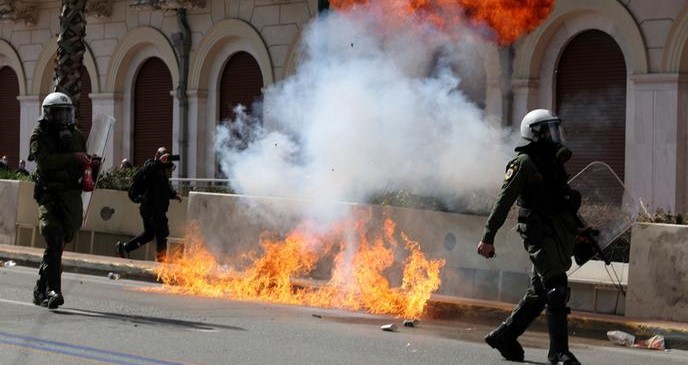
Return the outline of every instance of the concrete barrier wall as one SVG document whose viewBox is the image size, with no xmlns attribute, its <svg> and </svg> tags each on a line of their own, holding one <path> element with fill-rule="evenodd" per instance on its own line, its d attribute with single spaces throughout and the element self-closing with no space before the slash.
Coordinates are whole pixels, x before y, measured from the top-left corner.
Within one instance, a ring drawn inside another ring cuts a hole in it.
<svg viewBox="0 0 688 365">
<path fill-rule="evenodd" d="M 16 235 L 17 205 L 19 193 L 19 186 L 18 181 L 8 180 L 0 180 L 0 206 L 3 206 L 0 210 L 0 244 L 13 244 L 15 240 Z"/>
<path fill-rule="evenodd" d="M 126 192 L 113 190 L 99 189 L 94 192 L 85 225 L 77 235 L 74 241 L 66 245 L 65 249 L 69 251 L 114 256 L 113 244 L 119 240 L 127 240 L 141 232 L 143 228 L 137 205 L 129 200 Z M 34 182 L 7 180 L 0 180 L 0 203 L 4 207 L 16 207 L 16 209 L 3 209 L 0 216 L 0 243 L 12 244 L 35 247 L 44 247 L 42 238 L 38 231 L 38 212 L 37 205 L 33 197 Z M 180 239 L 184 236 L 185 230 L 187 199 L 180 204 L 175 201 L 171 201 L 168 213 L 171 240 Z M 133 252 L 131 258 L 151 261 L 155 256 L 155 243 Z"/>
<path fill-rule="evenodd" d="M 688 322 L 688 265 L 688 226 L 663 224 L 638 224 L 633 226 L 629 267 L 628 292 L 626 303 L 626 315 L 630 317 L 658 319 L 673 321 Z"/>
<path fill-rule="evenodd" d="M 411 239 L 420 243 L 423 251 L 429 259 L 446 259 L 446 264 L 442 271 L 442 284 L 438 294 L 514 302 L 520 298 L 528 284 L 529 260 L 522 247 L 521 242 L 512 238 L 508 244 L 507 234 L 516 222 L 508 221 L 496 238 L 497 258 L 487 260 L 477 255 L 476 249 L 485 221 L 485 217 L 403 208 L 316 202 L 302 200 L 203 193 L 190 193 L 187 219 L 198 222 L 201 234 L 216 255 L 232 257 L 241 252 L 258 251 L 261 235 L 268 233 L 282 237 L 302 222 L 305 214 L 317 220 L 337 219 L 336 214 L 345 215 L 347 211 L 355 210 L 369 212 L 372 221 L 381 222 L 381 217 L 388 215 L 397 223 L 397 230 L 405 232 Z M 313 212 L 326 212 L 334 215 L 327 217 Z"/>
<path fill-rule="evenodd" d="M 383 216 L 388 215 L 396 221 L 398 229 L 419 243 L 428 258 L 447 260 L 441 274 L 442 284 L 437 294 L 516 303 L 527 286 L 530 264 L 517 233 L 513 229 L 515 221 L 507 221 L 496 237 L 497 258 L 486 260 L 476 254 L 476 244 L 482 232 L 486 217 L 402 208 L 335 203 L 325 203 L 301 200 L 204 193 L 192 193 L 182 204 L 171 201 L 168 214 L 172 241 L 184 237 L 187 221 L 196 221 L 207 244 L 219 255 L 234 255 L 257 249 L 261 236 L 267 233 L 282 237 L 303 221 L 306 214 L 316 221 L 329 221 L 350 210 L 368 211 L 374 222 L 380 223 Z M 623 314 L 634 317 L 688 321 L 688 288 L 681 285 L 688 277 L 688 226 L 641 224 L 634 228 L 632 236 L 631 261 L 628 267 L 628 297 L 625 301 L 616 291 L 606 290 L 606 286 L 592 283 L 589 279 L 576 281 L 572 276 L 573 295 L 570 304 L 573 309 Z M 128 239 L 142 231 L 142 225 L 137 205 L 131 202 L 124 191 L 96 190 L 86 224 L 73 243 L 67 245 L 66 250 L 112 256 L 114 241 Z M 33 196 L 33 183 L 0 179 L 0 203 L 5 207 L 0 214 L 0 243 L 44 247 L 37 231 L 38 213 Z M 150 260 L 154 259 L 154 243 L 132 253 L 132 259 Z M 324 278 L 329 272 L 324 264 L 313 274 Z"/>
</svg>

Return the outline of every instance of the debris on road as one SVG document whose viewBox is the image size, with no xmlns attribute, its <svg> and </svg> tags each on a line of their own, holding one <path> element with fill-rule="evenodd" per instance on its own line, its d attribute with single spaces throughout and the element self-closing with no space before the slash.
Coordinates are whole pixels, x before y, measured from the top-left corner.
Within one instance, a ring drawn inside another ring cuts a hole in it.
<svg viewBox="0 0 688 365">
<path fill-rule="evenodd" d="M 655 335 L 646 340 L 638 340 L 632 347 L 639 348 L 644 348 L 663 351 L 665 348 L 665 341 L 663 335 Z"/>
<path fill-rule="evenodd" d="M 3 268 L 4 267 L 11 267 L 16 266 L 16 262 L 13 261 L 13 260 L 9 260 L 2 263 Z"/>
<path fill-rule="evenodd" d="M 380 327 L 383 331 L 394 332 L 398 331 L 397 330 L 397 328 L 396 324 L 392 323 L 393 324 L 386 324 Z"/>
<path fill-rule="evenodd" d="M 110 271 L 107 275 L 107 278 L 113 280 L 119 280 L 120 276 L 119 274 L 111 272 Z"/>
<path fill-rule="evenodd" d="M 610 341 L 618 345 L 627 347 L 640 348 L 652 349 L 657 350 L 665 350 L 665 341 L 663 335 L 655 335 L 645 340 L 636 340 L 636 337 L 634 335 L 621 331 L 608 331 L 607 335 Z"/>
<path fill-rule="evenodd" d="M 312 314 L 312 317 L 318 318 L 322 318 L 322 316 L 317 314 Z"/>
<path fill-rule="evenodd" d="M 408 319 L 403 321 L 403 325 L 406 327 L 415 327 L 418 325 L 419 321 L 415 319 L 414 320 L 410 320 Z"/>
<path fill-rule="evenodd" d="M 621 331 L 615 330 L 613 331 L 608 331 L 607 336 L 612 343 L 622 346 L 628 347 L 632 347 L 635 341 L 635 336 L 631 334 Z"/>
</svg>

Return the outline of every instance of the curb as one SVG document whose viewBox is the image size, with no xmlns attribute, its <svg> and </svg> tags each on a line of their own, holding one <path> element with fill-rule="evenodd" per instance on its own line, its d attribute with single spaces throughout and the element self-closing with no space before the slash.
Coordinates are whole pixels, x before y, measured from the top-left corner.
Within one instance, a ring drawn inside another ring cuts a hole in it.
<svg viewBox="0 0 688 365">
<path fill-rule="evenodd" d="M 618 330 L 630 333 L 641 338 L 650 337 L 658 334 L 664 336 L 666 348 L 688 350 L 688 323 L 633 319 L 620 316 L 573 311 L 569 317 L 569 331 L 575 336 L 606 340 L 608 330 Z M 433 295 L 428 302 L 426 314 L 429 319 L 458 320 L 476 323 L 497 325 L 509 315 L 514 306 L 513 304 L 437 295 Z M 69 252 L 63 252 L 63 271 L 105 276 L 112 273 L 120 274 L 120 278 L 157 282 L 157 277 L 153 270 L 155 263 L 150 261 L 144 261 Z M 42 259 L 42 250 L 36 248 L 8 245 L 0 245 L 0 260 L 12 260 L 24 266 L 38 267 Z M 533 323 L 532 327 L 547 332 L 546 320 L 542 315 Z"/>
<path fill-rule="evenodd" d="M 572 311 L 569 317 L 569 332 L 574 336 L 604 340 L 608 340 L 606 331 L 617 330 L 633 334 L 640 339 L 645 339 L 655 335 L 662 335 L 665 339 L 665 345 L 667 349 L 675 349 L 688 350 L 688 324 L 675 322 L 633 319 L 621 316 Z M 498 325 L 510 314 L 515 305 L 506 303 L 485 301 L 464 298 L 433 296 L 427 304 L 427 316 L 434 319 L 459 320 L 474 323 Z M 547 325 L 545 316 L 541 314 L 530 327 L 547 333 Z"/>
<path fill-rule="evenodd" d="M 69 272 L 100 275 L 104 276 L 111 272 L 119 274 L 121 278 L 133 279 L 151 282 L 157 282 L 157 275 L 152 271 L 156 263 L 152 262 L 117 258 L 87 254 L 81 254 L 65 251 L 62 258 L 63 271 Z M 0 260 L 6 261 L 11 260 L 24 266 L 37 267 L 40 265 L 42 258 L 42 250 L 28 247 L 8 245 L 0 245 Z"/>
</svg>

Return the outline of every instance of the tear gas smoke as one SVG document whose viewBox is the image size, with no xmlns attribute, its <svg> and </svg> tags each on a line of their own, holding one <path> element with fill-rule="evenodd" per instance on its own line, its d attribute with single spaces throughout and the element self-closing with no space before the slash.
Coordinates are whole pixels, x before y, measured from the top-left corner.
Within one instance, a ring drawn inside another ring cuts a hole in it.
<svg viewBox="0 0 688 365">
<path fill-rule="evenodd" d="M 221 168 L 231 179 L 233 188 L 239 193 L 249 195 L 309 198 L 325 201 L 365 202 L 373 196 L 388 191 L 405 190 L 417 195 L 437 197 L 455 210 L 483 210 L 489 208 L 490 199 L 478 199 L 477 207 L 462 207 L 477 196 L 491 197 L 500 183 L 504 166 L 513 152 L 513 142 L 504 130 L 485 122 L 486 116 L 461 90 L 486 80 L 472 80 L 471 75 L 484 75 L 488 52 L 497 50 L 470 29 L 457 27 L 450 32 L 438 30 L 429 24 L 420 24 L 410 17 L 393 23 L 384 21 L 384 12 L 370 5 L 343 12 L 333 12 L 313 20 L 303 31 L 300 61 L 293 75 L 266 89 L 261 105 L 254 106 L 262 115 L 248 116 L 239 107 L 236 120 L 218 127 L 215 147 L 220 157 Z"/>
</svg>

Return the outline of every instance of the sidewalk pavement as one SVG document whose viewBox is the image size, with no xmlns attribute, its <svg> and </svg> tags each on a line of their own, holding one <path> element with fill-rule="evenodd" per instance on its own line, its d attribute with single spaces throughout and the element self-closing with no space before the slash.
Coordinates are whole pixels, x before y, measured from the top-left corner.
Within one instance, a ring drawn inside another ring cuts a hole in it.
<svg viewBox="0 0 688 365">
<path fill-rule="evenodd" d="M 666 348 L 688 350 L 688 323 L 631 318 L 620 316 L 578 311 L 573 311 L 569 317 L 569 331 L 577 336 L 600 339 L 606 339 L 606 332 L 610 330 L 618 330 L 630 333 L 642 340 L 655 335 L 664 335 Z M 475 323 L 492 324 L 497 325 L 510 313 L 515 305 L 507 303 L 437 295 L 432 295 L 427 307 L 427 316 L 434 319 L 459 320 Z M 157 263 L 150 261 L 145 261 L 70 252 L 65 251 L 63 255 L 63 271 L 92 274 L 105 276 L 110 272 L 118 274 L 122 278 L 149 281 L 157 281 L 153 268 Z M 0 260 L 5 261 L 11 260 L 21 265 L 37 267 L 42 259 L 43 249 L 30 247 L 0 244 Z M 546 323 L 543 315 L 532 326 L 546 331 Z"/>
</svg>

